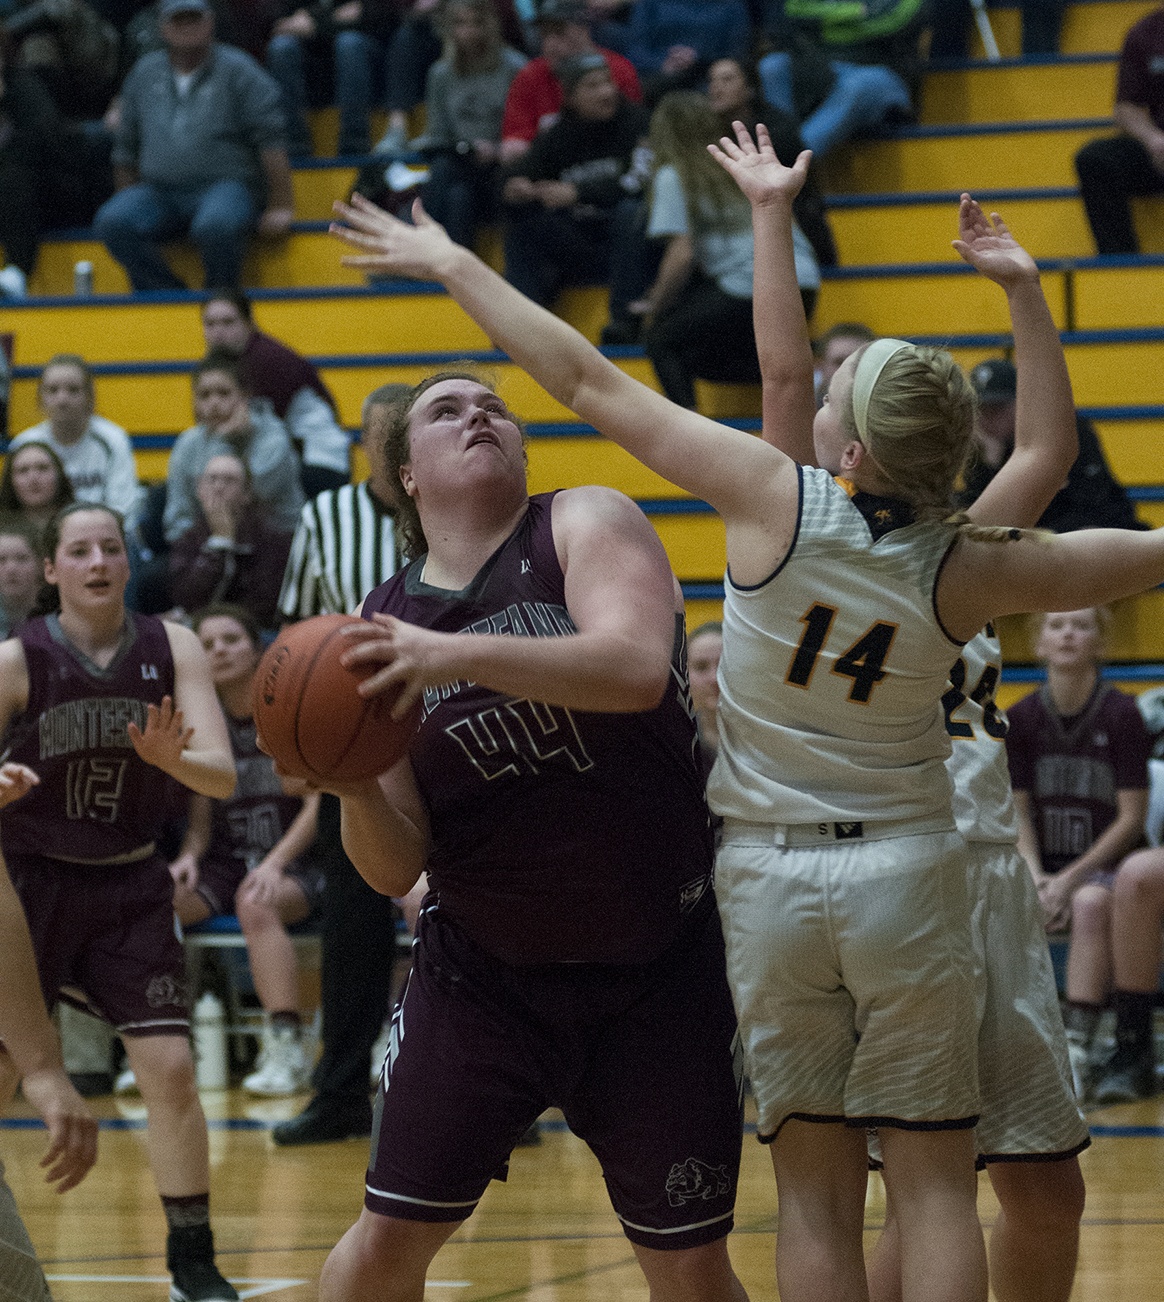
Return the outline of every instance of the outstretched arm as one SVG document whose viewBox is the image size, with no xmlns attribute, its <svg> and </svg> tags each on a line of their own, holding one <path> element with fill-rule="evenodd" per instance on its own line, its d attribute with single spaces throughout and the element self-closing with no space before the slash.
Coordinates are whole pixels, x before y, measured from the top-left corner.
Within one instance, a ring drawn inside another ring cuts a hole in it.
<svg viewBox="0 0 1164 1302">
<path fill-rule="evenodd" d="M 1139 532 L 1117 529 L 1090 529 L 1057 536 L 1022 536 L 1016 541 L 983 541 L 961 536 L 939 578 L 935 604 L 943 625 L 954 638 L 968 640 L 990 619 L 1013 613 L 1083 609 L 1137 594 L 1164 582 L 1164 529 Z"/>
<path fill-rule="evenodd" d="M 790 169 L 779 161 L 764 123 L 757 124 L 755 141 L 741 122 L 733 122 L 736 142 L 725 136 L 718 145 L 709 146 L 710 153 L 735 180 L 751 205 L 754 240 L 753 304 L 754 329 L 762 379 L 762 439 L 802 464 L 816 465 L 813 435 L 815 404 L 812 351 L 796 274 L 792 239 L 793 203 L 806 180 L 811 153 L 804 150 Z"/>
<path fill-rule="evenodd" d="M 1059 334 L 1042 291 L 1037 266 L 1029 254 L 1021 247 L 997 213 L 988 218 L 970 195 L 962 194 L 959 211 L 960 238 L 952 244 L 965 261 L 1006 291 L 1014 336 L 1018 382 L 1014 449 L 1010 457 L 967 512 L 976 523 L 1033 527 L 1065 481 L 1078 454 L 1076 418 L 1070 382 Z"/>
<path fill-rule="evenodd" d="M 388 272 L 442 282 L 464 310 L 486 330 L 494 342 L 559 401 L 670 481 L 707 501 L 727 519 L 760 515 L 756 488 L 779 472 L 780 457 L 754 438 L 684 410 L 622 372 L 567 323 L 529 301 L 469 251 L 454 244 L 417 201 L 413 211 L 415 225 L 404 224 L 356 195 L 351 204 L 334 205 L 344 224 L 333 224 L 333 233 L 363 252 L 343 262 L 367 271 Z M 794 474 L 787 483 L 791 504 L 796 485 Z"/>
</svg>

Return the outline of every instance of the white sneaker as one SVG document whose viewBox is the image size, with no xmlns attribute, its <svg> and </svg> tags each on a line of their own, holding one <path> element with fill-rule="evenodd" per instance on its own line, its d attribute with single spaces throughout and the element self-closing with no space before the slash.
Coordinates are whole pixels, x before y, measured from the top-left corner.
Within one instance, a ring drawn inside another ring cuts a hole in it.
<svg viewBox="0 0 1164 1302">
<path fill-rule="evenodd" d="M 27 280 L 25 275 L 16 265 L 9 264 L 0 269 L 0 296 L 11 299 L 24 299 L 27 295 Z"/>
<path fill-rule="evenodd" d="M 139 1090 L 133 1068 L 126 1067 L 117 1075 L 114 1086 L 115 1095 L 125 1095 L 138 1094 Z"/>
<path fill-rule="evenodd" d="M 288 1027 L 277 1027 L 269 1030 L 264 1037 L 264 1045 L 256 1070 L 243 1079 L 243 1087 L 248 1093 L 270 1097 L 288 1096 L 304 1090 L 309 1083 L 310 1069 L 298 1030 Z"/>
<path fill-rule="evenodd" d="M 409 148 L 409 143 L 406 130 L 399 125 L 388 129 L 382 137 L 373 147 L 374 154 L 386 157 L 399 157 L 408 152 Z"/>
<path fill-rule="evenodd" d="M 1090 1080 L 1090 1056 L 1087 1038 L 1079 1031 L 1067 1031 L 1068 1051 L 1076 1097 L 1082 1103 L 1087 1097 Z"/>
</svg>

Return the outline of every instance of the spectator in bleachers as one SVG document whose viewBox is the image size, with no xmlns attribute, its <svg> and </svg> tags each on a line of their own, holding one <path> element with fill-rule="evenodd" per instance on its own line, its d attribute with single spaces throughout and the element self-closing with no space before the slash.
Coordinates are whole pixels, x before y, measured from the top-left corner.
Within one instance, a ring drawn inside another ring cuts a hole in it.
<svg viewBox="0 0 1164 1302">
<path fill-rule="evenodd" d="M 973 7 L 969 0 L 930 0 L 929 25 L 932 33 L 929 54 L 930 59 L 964 59 L 968 57 L 970 32 L 973 19 Z M 1023 56 L 1046 56 L 1058 53 L 1065 0 L 1020 0 L 1019 7 L 1022 13 L 1021 52 Z"/>
<path fill-rule="evenodd" d="M 631 8 L 624 51 L 640 76 L 648 105 L 653 106 L 667 91 L 700 87 L 712 62 L 718 59 L 745 60 L 752 44 L 751 18 L 744 0 L 637 0 Z"/>
<path fill-rule="evenodd" d="M 248 239 L 253 230 L 267 236 L 286 235 L 293 219 L 291 178 L 278 85 L 247 53 L 215 41 L 214 16 L 206 0 L 161 0 L 158 11 L 165 48 L 140 57 L 123 85 L 113 158 L 118 192 L 99 209 L 94 225 L 112 255 L 124 266 L 134 291 L 186 289 L 161 255 L 162 242 L 188 233 L 201 252 L 208 285 L 238 286 Z"/>
<path fill-rule="evenodd" d="M 250 301 L 242 291 L 211 289 L 200 314 L 207 352 L 222 351 L 240 359 L 251 396 L 268 399 L 277 417 L 285 423 L 302 461 L 301 477 L 304 494 L 309 497 L 347 482 L 350 476 L 350 438 L 337 419 L 335 400 L 314 365 L 292 348 L 255 327 Z"/>
<path fill-rule="evenodd" d="M 101 119 L 118 87 L 120 39 L 117 30 L 84 0 L 22 0 L 4 20 L 3 28 L 14 51 L 13 63 L 35 73 L 51 95 L 62 117 L 74 121 L 92 121 Z"/>
<path fill-rule="evenodd" d="M 371 890 L 344 852 L 339 834 L 339 798 L 325 794 L 320 805 L 321 836 L 325 881 L 321 959 L 322 1054 L 313 1079 L 314 1094 L 301 1114 L 276 1126 L 271 1135 L 278 1145 L 302 1145 L 370 1134 L 372 1118 L 367 1086 L 372 1049 L 389 1010 L 392 971 L 384 956 L 395 944 L 396 910 L 392 900 Z M 368 479 L 322 494 L 304 506 L 293 544 L 280 599 L 280 610 L 288 621 L 324 614 L 352 612 L 370 591 L 391 576 L 399 565 L 395 518 L 398 485 L 389 472 L 385 442 L 392 407 L 410 388 L 396 383 L 375 389 L 365 401 L 362 416 L 362 440 L 369 467 Z"/>
<path fill-rule="evenodd" d="M 170 593 L 173 604 L 186 614 L 213 603 L 231 602 L 246 609 L 264 631 L 278 628 L 277 603 L 293 532 L 271 527 L 266 513 L 252 498 L 248 467 L 234 452 L 211 457 L 197 481 L 198 521 L 173 543 L 169 555 Z"/>
<path fill-rule="evenodd" d="M 610 286 L 610 314 L 613 322 L 629 317 L 629 304 L 644 291 L 637 231 L 641 202 L 638 176 L 633 168 L 635 152 L 647 134 L 648 118 L 644 108 L 625 99 L 614 83 L 605 56 L 597 52 L 567 58 L 556 69 L 565 95 L 560 119 L 538 135 L 531 148 L 509 167 L 502 194 L 505 205 L 505 277 L 535 302 L 550 307 L 563 285 L 606 280 Z"/>
<path fill-rule="evenodd" d="M 527 62 L 526 57 L 503 42 L 496 11 L 490 0 L 447 0 L 439 13 L 439 25 L 444 39 L 443 56 L 429 70 L 426 89 L 426 121 L 424 137 L 415 143 L 429 159 L 430 177 L 422 192 L 426 209 L 458 243 L 472 248 L 478 226 L 495 218 L 500 178 L 501 123 L 507 94 L 514 77 Z"/>
<path fill-rule="evenodd" d="M 719 699 L 718 670 L 723 645 L 722 624 L 717 621 L 710 621 L 696 627 L 688 637 L 687 658 L 689 682 L 692 704 L 695 710 L 699 742 L 705 772 L 709 773 L 718 749 L 718 729 L 717 716 Z"/>
<path fill-rule="evenodd" d="M 892 0 L 873 14 L 840 0 L 785 0 L 782 21 L 773 25 L 769 34 L 778 48 L 760 60 L 759 69 L 766 100 L 798 118 L 803 140 L 819 162 L 833 149 L 856 134 L 890 120 L 907 120 L 913 117 L 913 97 L 920 80 L 921 62 L 918 45 L 923 23 L 920 0 Z"/>
<path fill-rule="evenodd" d="M 14 517 L 0 517 L 0 640 L 8 638 L 14 631 L 34 610 L 43 585 L 43 560 L 40 549 L 38 532 L 28 521 Z"/>
<path fill-rule="evenodd" d="M 262 1096 L 288 1096 L 306 1087 L 310 1071 L 303 1039 L 298 984 L 298 960 L 288 927 L 307 918 L 322 896 L 322 876 L 309 857 L 317 835 L 320 795 L 296 780 L 279 778 L 272 760 L 258 749 L 251 707 L 251 687 L 263 648 L 259 627 L 250 612 L 233 604 L 213 604 L 195 613 L 192 623 L 210 662 L 210 670 L 227 723 L 238 780 L 233 796 L 221 801 L 193 794 L 187 828 L 178 857 L 169 867 L 174 880 L 175 911 L 185 926 L 218 915 L 236 913 L 245 938 L 252 976 L 266 1019 L 258 1069 L 242 1081 L 245 1091 Z"/>
<path fill-rule="evenodd" d="M 163 521 L 166 540 L 172 545 L 198 521 L 197 483 L 210 459 L 226 452 L 239 456 L 248 467 L 254 499 L 268 510 L 272 528 L 293 530 L 303 501 L 298 459 L 286 428 L 265 399 L 252 399 L 239 359 L 220 351 L 212 352 L 194 369 L 194 408 L 197 424 L 179 436 L 170 454 Z"/>
<path fill-rule="evenodd" d="M 77 500 L 113 507 L 132 527 L 143 499 L 131 442 L 124 428 L 95 413 L 95 393 L 92 371 L 83 358 L 74 354 L 57 354 L 44 365 L 38 383 L 38 399 L 47 419 L 19 433 L 11 442 L 12 451 L 32 442 L 47 444 L 58 456 L 71 483 Z"/>
<path fill-rule="evenodd" d="M 644 300 L 633 306 L 647 318 L 644 347 L 667 397 L 686 408 L 695 408 L 694 378 L 759 384 L 760 374 L 752 317 L 753 242 L 750 207 L 726 172 L 711 158 L 706 145 L 721 139 L 721 120 L 705 96 L 690 91 L 667 94 L 652 114 L 650 139 L 658 166 L 653 185 L 647 235 L 667 242 L 657 276 Z M 807 317 L 811 316 L 821 278 L 812 246 L 794 221 L 793 230 L 797 276 Z"/>
<path fill-rule="evenodd" d="M 20 449 L 8 452 L 0 479 L 0 516 L 15 517 L 28 522 L 36 531 L 38 537 L 42 536 L 45 528 L 57 511 L 75 500 L 72 486 L 59 456 L 51 446 L 43 441 L 29 440 Z"/>
<path fill-rule="evenodd" d="M 42 81 L 31 71 L 10 65 L 0 38 L 0 243 L 4 251 L 4 264 L 0 271 L 0 298 L 25 298 L 29 278 L 34 271 L 45 230 L 89 222 L 100 197 L 91 195 L 86 181 L 92 178 L 86 167 L 83 136 L 64 122 Z"/>
<path fill-rule="evenodd" d="M 501 157 L 508 164 L 528 150 L 538 133 L 552 125 L 561 113 L 563 94 L 557 71 L 564 60 L 598 52 L 608 63 L 613 81 L 625 99 L 634 103 L 642 102 L 642 89 L 633 65 L 620 54 L 596 46 L 590 35 L 585 0 L 542 0 L 535 17 L 542 51 L 515 76 L 507 97 L 503 119 Z"/>
<path fill-rule="evenodd" d="M 843 322 L 830 327 L 816 342 L 814 346 L 817 394 L 824 395 L 835 373 L 849 356 L 877 337 L 875 332 L 863 323 Z"/>
<path fill-rule="evenodd" d="M 1083 416 L 1077 416 L 1079 453 L 1066 482 L 1039 520 L 1039 527 L 1059 533 L 1094 527 L 1140 529 L 1148 527 L 1139 521 L 1124 488 L 1112 475 L 1093 424 Z M 969 473 L 960 499 L 967 503 L 976 499 L 1009 456 L 1014 444 L 1016 412 L 1016 370 L 1007 359 L 990 359 L 974 367 L 970 375 L 978 400 L 975 429 L 979 457 Z"/>
<path fill-rule="evenodd" d="M 290 158 L 311 158 L 314 148 L 306 114 L 307 108 L 319 108 L 333 99 L 333 32 L 331 0 L 322 0 L 317 4 L 295 6 L 274 21 L 263 59 L 266 68 L 278 84 L 287 127 L 287 148 Z"/>
<path fill-rule="evenodd" d="M 756 125 L 762 121 L 767 128 L 775 151 L 781 163 L 791 167 L 804 148 L 796 119 L 786 112 L 764 101 L 757 67 L 750 59 L 723 58 L 713 61 L 707 73 L 707 96 L 713 108 L 719 115 L 724 134 L 733 137 L 732 122 L 742 121 L 754 138 Z M 811 164 L 804 184 L 794 201 L 793 210 L 797 223 L 812 245 L 819 265 L 830 267 L 837 265 L 837 250 L 827 215 L 815 164 Z"/>
<path fill-rule="evenodd" d="M 1071 930 L 1067 975 L 1065 1022 L 1077 1093 L 1082 1100 L 1089 1089 L 1091 1044 L 1099 1016 L 1109 997 L 1112 965 L 1112 886 L 1120 861 L 1143 842 L 1151 742 L 1134 700 L 1103 682 L 1099 670 L 1111 613 L 1093 608 L 1038 616 L 1035 652 L 1047 667 L 1047 684 L 1008 710 L 1007 752 L 1019 821 L 1019 848 L 1034 876 L 1048 932 Z"/>
<path fill-rule="evenodd" d="M 1152 1022 L 1160 984 L 1164 919 L 1164 851 L 1156 847 L 1131 854 L 1119 865 L 1111 892 L 1112 999 L 1116 1015 L 1116 1048 L 1111 1058 L 1100 1067 L 1093 1093 L 1096 1103 L 1112 1104 L 1152 1097 L 1158 1091 Z"/>
<path fill-rule="evenodd" d="M 267 65 L 281 88 L 288 126 L 289 150 L 292 155 L 311 156 L 311 140 L 304 109 L 312 100 L 307 84 L 307 71 L 331 48 L 336 107 L 340 110 L 340 155 L 367 154 L 371 142 L 368 133 L 368 116 L 374 104 L 383 103 L 389 91 L 389 49 L 409 5 L 407 0 L 342 0 L 334 5 L 325 0 L 323 4 L 300 5 L 276 24 L 267 53 Z"/>
<path fill-rule="evenodd" d="M 1130 198 L 1164 193 L 1164 6 L 1149 13 L 1132 27 L 1125 38 L 1119 61 L 1113 115 L 1121 134 L 1093 140 L 1079 151 L 1075 160 L 1082 198 L 1099 254 L 1135 254 L 1140 249 L 1132 219 Z"/>
</svg>

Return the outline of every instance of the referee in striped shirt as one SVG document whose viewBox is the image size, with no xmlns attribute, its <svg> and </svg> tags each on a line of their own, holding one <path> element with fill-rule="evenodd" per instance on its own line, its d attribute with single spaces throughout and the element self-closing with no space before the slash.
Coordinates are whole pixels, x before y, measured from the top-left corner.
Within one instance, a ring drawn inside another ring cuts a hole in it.
<svg viewBox="0 0 1164 1302">
<path fill-rule="evenodd" d="M 391 900 L 368 887 L 341 848 L 339 799 L 324 794 L 315 851 L 325 872 L 321 945 L 322 1054 L 313 1075 L 313 1096 L 299 1116 L 273 1127 L 273 1139 L 279 1145 L 300 1145 L 371 1134 L 370 1051 L 389 1010 L 397 912 Z M 323 492 L 304 506 L 292 547 L 278 605 L 287 623 L 319 614 L 353 612 L 367 594 L 396 571 L 398 560 L 393 503 L 395 495 L 384 453 L 388 409 L 410 387 L 393 383 L 374 390 L 365 401 L 362 416 L 362 440 L 370 468 L 368 480 Z"/>
<path fill-rule="evenodd" d="M 390 480 L 383 449 L 388 409 L 396 398 L 409 391 L 408 386 L 390 383 L 373 391 L 364 402 L 362 418 L 362 441 L 371 471 L 367 480 L 321 493 L 304 506 L 297 526 L 279 600 L 279 611 L 288 623 L 323 613 L 352 613 L 370 590 L 387 580 L 399 566 L 394 513 L 395 487 Z"/>
</svg>

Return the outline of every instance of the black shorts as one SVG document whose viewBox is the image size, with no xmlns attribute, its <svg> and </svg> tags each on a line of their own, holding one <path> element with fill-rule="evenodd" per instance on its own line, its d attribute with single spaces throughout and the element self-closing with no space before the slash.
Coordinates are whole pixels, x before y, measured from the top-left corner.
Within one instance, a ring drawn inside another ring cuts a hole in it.
<svg viewBox="0 0 1164 1302">
<path fill-rule="evenodd" d="M 200 896 L 210 910 L 210 916 L 232 915 L 235 911 L 235 894 L 247 876 L 246 867 L 238 860 L 205 859 L 200 865 L 195 893 Z M 285 875 L 293 880 L 305 896 L 311 914 L 320 907 L 326 882 L 322 870 L 309 861 L 295 860 L 285 871 Z"/>
<path fill-rule="evenodd" d="M 184 952 L 177 933 L 173 905 L 173 884 L 165 858 L 155 855 L 136 863 L 100 866 L 76 864 L 35 856 L 14 856 L 7 864 L 27 917 L 45 1000 L 51 1009 L 65 991 L 68 999 L 110 1022 L 123 1036 L 185 1034 L 189 1028 Z"/>
<path fill-rule="evenodd" d="M 377 1101 L 365 1205 L 376 1214 L 429 1222 L 461 1221 L 469 1215 L 492 1178 L 504 1179 L 513 1145 L 547 1106 L 560 1106 L 570 1127 L 598 1156 L 615 1211 L 630 1241 L 655 1249 L 683 1249 L 718 1240 L 732 1229 L 742 1134 L 742 1058 L 725 971 L 720 923 L 713 908 L 686 923 L 682 935 L 663 956 L 645 965 L 579 964 L 512 966 L 488 956 L 433 908 L 422 915 L 409 983 L 395 1014 Z"/>
</svg>

